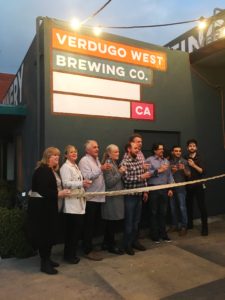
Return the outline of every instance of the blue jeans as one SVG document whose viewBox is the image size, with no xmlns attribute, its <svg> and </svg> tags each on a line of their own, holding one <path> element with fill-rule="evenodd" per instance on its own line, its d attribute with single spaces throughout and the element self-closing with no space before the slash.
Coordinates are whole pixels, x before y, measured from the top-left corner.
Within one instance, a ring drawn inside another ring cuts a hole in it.
<svg viewBox="0 0 225 300">
<path fill-rule="evenodd" d="M 185 228 L 187 228 L 187 217 L 186 198 L 186 190 L 187 189 L 179 187 L 181 188 L 176 188 L 174 191 L 174 196 L 169 200 L 170 202 L 172 225 L 179 229 L 182 227 Z"/>
<path fill-rule="evenodd" d="M 151 191 L 149 197 L 150 212 L 151 222 L 151 236 L 153 240 L 157 240 L 161 238 L 165 238 L 167 237 L 166 228 L 166 215 L 167 211 L 168 195 L 167 196 L 168 190 L 163 189 L 161 190 Z"/>
<path fill-rule="evenodd" d="M 141 216 L 142 200 L 142 195 L 127 195 L 124 197 L 125 209 L 125 219 L 124 240 L 124 246 L 126 247 L 130 247 L 137 239 L 138 231 L 138 227 L 140 220 Z"/>
</svg>

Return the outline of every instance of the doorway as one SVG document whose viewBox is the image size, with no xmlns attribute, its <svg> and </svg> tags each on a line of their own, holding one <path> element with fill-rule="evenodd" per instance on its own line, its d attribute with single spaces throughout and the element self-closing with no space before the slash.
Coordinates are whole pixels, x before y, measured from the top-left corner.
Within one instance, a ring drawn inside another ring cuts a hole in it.
<svg viewBox="0 0 225 300">
<path fill-rule="evenodd" d="M 163 144 L 164 145 L 164 149 L 168 149 L 169 150 L 175 145 L 179 145 L 180 143 L 180 132 L 176 131 L 162 131 L 138 130 L 134 130 L 134 133 L 137 133 L 141 135 L 143 139 L 142 151 L 145 157 L 149 157 L 153 153 L 151 152 L 152 146 L 153 144 L 159 142 Z"/>
</svg>

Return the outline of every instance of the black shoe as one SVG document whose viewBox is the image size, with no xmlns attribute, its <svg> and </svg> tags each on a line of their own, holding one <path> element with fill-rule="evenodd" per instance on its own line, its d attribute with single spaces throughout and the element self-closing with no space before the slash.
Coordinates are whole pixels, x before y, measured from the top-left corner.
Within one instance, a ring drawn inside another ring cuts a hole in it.
<svg viewBox="0 0 225 300">
<path fill-rule="evenodd" d="M 125 251 L 128 255 L 134 255 L 135 253 L 132 247 L 127 247 L 126 246 Z"/>
<path fill-rule="evenodd" d="M 78 264 L 80 260 L 80 258 L 78 257 L 64 257 L 64 259 L 67 263 L 72 264 Z"/>
<path fill-rule="evenodd" d="M 51 260 L 50 258 L 50 263 L 52 266 L 52 267 L 56 268 L 54 267 L 59 267 L 60 266 L 59 263 L 56 262 Z"/>
<path fill-rule="evenodd" d="M 54 275 L 58 273 L 58 271 L 56 269 L 55 270 L 51 264 L 50 260 L 42 260 L 41 263 L 41 269 L 40 267 L 41 272 L 43 272 L 50 275 Z"/>
<path fill-rule="evenodd" d="M 132 246 L 133 248 L 139 250 L 140 251 L 144 251 L 147 249 L 138 241 L 137 241 L 133 243 Z"/>
<path fill-rule="evenodd" d="M 124 251 L 118 247 L 110 247 L 109 249 L 108 247 L 108 252 L 115 254 L 120 255 L 124 254 Z"/>
</svg>

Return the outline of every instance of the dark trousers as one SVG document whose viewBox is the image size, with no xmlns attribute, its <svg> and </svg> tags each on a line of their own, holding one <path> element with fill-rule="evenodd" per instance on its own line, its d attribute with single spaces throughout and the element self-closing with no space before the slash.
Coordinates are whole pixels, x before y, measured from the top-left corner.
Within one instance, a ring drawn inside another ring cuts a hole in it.
<svg viewBox="0 0 225 300">
<path fill-rule="evenodd" d="M 47 245 L 47 244 L 45 245 L 39 246 L 38 250 L 39 252 L 40 258 L 43 260 L 49 260 L 51 255 L 51 253 L 52 245 Z"/>
<path fill-rule="evenodd" d="M 103 244 L 107 245 L 109 249 L 110 248 L 113 248 L 115 245 L 115 234 L 117 222 L 116 220 L 104 220 L 104 227 L 105 225 L 104 231 L 104 235 Z"/>
<path fill-rule="evenodd" d="M 86 206 L 86 213 L 84 219 L 84 225 L 83 244 L 83 249 L 85 254 L 86 254 L 90 253 L 93 249 L 92 240 L 94 235 L 94 231 L 96 226 L 97 217 L 101 215 L 100 214 L 101 203 L 89 201 L 87 201 Z"/>
<path fill-rule="evenodd" d="M 166 218 L 168 199 L 167 190 L 159 190 L 155 191 L 151 191 L 149 197 L 149 202 L 151 226 L 151 235 L 152 239 L 157 239 L 164 238 L 167 236 L 166 229 Z"/>
<path fill-rule="evenodd" d="M 142 195 L 127 195 L 124 197 L 125 209 L 125 223 L 124 242 L 124 246 L 126 247 L 130 247 L 137 239 L 138 232 L 138 228 L 140 221 L 141 216 L 142 200 Z"/>
<path fill-rule="evenodd" d="M 72 214 L 66 213 L 65 216 L 65 238 L 64 253 L 64 257 L 68 258 L 72 258 L 76 257 L 77 248 L 80 237 L 81 239 L 83 229 L 83 225 L 84 215 L 80 214 Z"/>
<path fill-rule="evenodd" d="M 188 228 L 192 228 L 193 226 L 193 210 L 194 200 L 196 199 L 198 207 L 200 212 L 202 227 L 203 228 L 207 229 L 208 225 L 207 224 L 207 210 L 205 202 L 205 195 L 204 190 L 202 185 L 195 185 L 193 186 L 189 186 L 187 190 L 187 199 L 186 197 L 187 205 L 188 224 Z"/>
</svg>

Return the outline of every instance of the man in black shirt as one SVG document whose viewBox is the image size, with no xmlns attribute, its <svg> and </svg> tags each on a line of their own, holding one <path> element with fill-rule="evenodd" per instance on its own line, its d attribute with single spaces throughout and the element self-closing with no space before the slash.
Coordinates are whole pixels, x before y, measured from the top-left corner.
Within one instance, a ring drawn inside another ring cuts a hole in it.
<svg viewBox="0 0 225 300">
<path fill-rule="evenodd" d="M 187 185 L 187 204 L 188 224 L 188 228 L 191 229 L 193 228 L 193 204 L 195 198 L 200 212 L 202 227 L 201 233 L 204 237 L 208 235 L 208 231 L 207 212 L 205 201 L 204 186 L 202 183 L 195 183 L 197 184 Z M 205 171 L 205 169 L 200 156 L 197 150 L 197 142 L 195 139 L 187 140 L 187 148 L 188 154 L 186 158 L 191 172 L 191 176 L 189 178 L 190 181 L 202 179 Z"/>
</svg>

